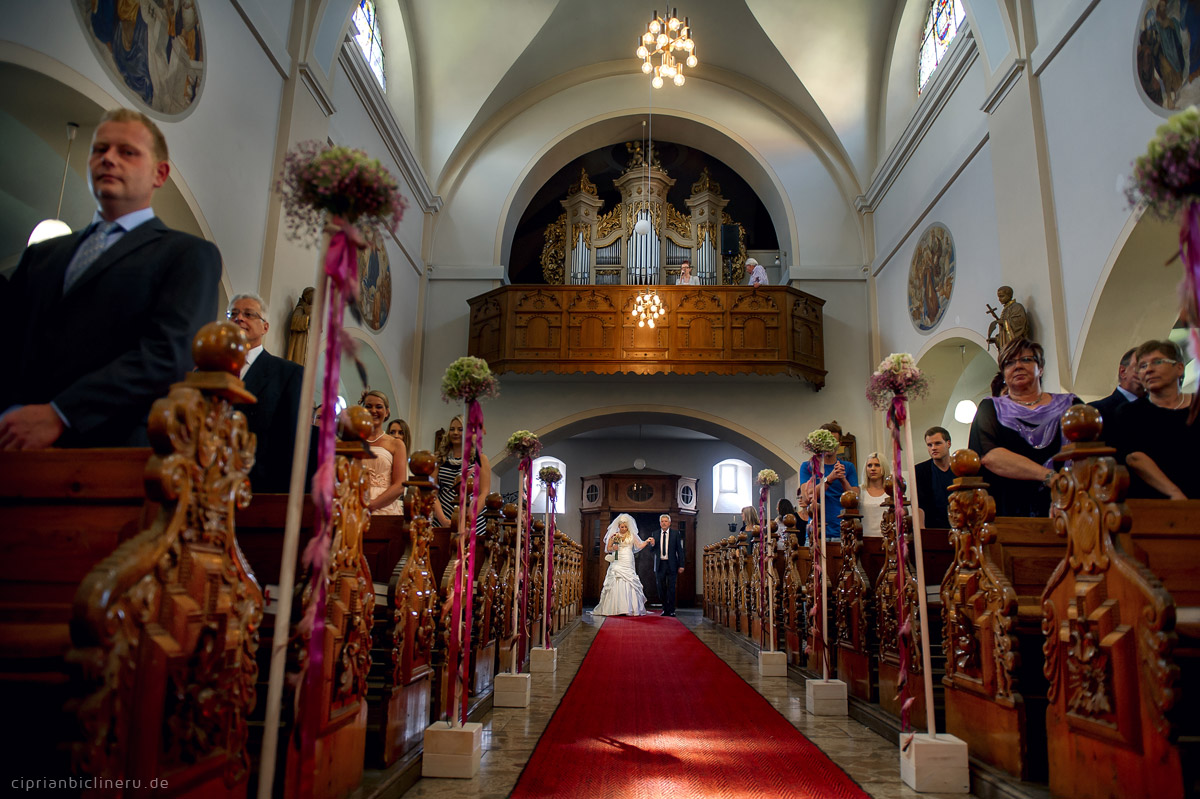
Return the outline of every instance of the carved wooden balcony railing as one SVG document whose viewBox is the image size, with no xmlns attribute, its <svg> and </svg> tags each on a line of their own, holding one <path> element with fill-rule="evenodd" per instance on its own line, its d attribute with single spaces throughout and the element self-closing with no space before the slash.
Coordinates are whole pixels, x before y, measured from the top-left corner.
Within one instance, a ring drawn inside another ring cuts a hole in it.
<svg viewBox="0 0 1200 799">
<path fill-rule="evenodd" d="M 615 286 L 525 285 L 502 287 L 471 299 L 469 354 L 486 359 L 494 371 L 522 373 L 751 374 L 787 374 L 801 377 L 820 389 L 825 383 L 822 299 L 790 287 L 690 286 L 656 286 L 667 314 L 653 327 L 639 327 L 631 312 L 641 286 Z"/>
</svg>

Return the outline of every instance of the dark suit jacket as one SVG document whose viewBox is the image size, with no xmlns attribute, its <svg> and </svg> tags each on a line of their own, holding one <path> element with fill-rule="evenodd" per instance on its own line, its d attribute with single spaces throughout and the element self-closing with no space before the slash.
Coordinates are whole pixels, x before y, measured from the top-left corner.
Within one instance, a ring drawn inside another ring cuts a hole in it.
<svg viewBox="0 0 1200 799">
<path fill-rule="evenodd" d="M 300 405 L 303 368 L 292 362 L 272 355 L 264 349 L 253 362 L 244 379 L 245 387 L 256 396 L 257 403 L 237 406 L 246 415 L 249 430 L 258 437 L 255 464 L 249 475 L 253 491 L 257 493 L 286 493 L 290 483 L 296 428 Z"/>
<path fill-rule="evenodd" d="M 1118 389 L 1114 389 L 1112 393 L 1107 397 L 1088 403 L 1100 410 L 1102 419 L 1106 426 L 1110 422 L 1114 421 L 1118 411 L 1125 406 L 1129 404 L 1129 400 Z M 1107 440 L 1101 434 L 1102 440 Z"/>
<path fill-rule="evenodd" d="M 685 566 L 685 552 L 682 531 L 671 527 L 668 545 L 667 560 L 662 561 L 661 540 L 662 529 L 657 530 L 652 534 L 655 539 L 654 544 L 650 547 L 656 574 L 665 566 L 666 574 L 677 574 L 677 570 Z"/>
<path fill-rule="evenodd" d="M 65 294 L 62 288 L 65 271 L 82 233 L 55 238 L 26 249 L 11 282 L 2 325 L 5 331 L 4 376 L 0 390 L 0 410 L 14 404 L 39 404 L 53 401 L 69 424 L 56 446 L 136 446 L 148 443 L 144 424 L 151 405 L 192 369 L 191 342 L 199 328 L 216 317 L 221 258 L 213 243 L 167 227 L 155 217 L 132 230 L 111 246 Z"/>
</svg>

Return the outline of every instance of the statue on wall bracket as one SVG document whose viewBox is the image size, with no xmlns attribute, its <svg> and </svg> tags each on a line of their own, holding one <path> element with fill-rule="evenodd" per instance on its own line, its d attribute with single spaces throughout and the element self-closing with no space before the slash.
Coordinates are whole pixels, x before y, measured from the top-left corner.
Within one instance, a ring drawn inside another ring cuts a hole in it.
<svg viewBox="0 0 1200 799">
<path fill-rule="evenodd" d="M 1032 328 L 1026 310 L 1023 305 L 1015 300 L 1013 289 L 1009 286 L 1001 286 L 997 291 L 997 296 L 1001 306 L 999 310 L 986 304 L 987 312 L 994 319 L 989 325 L 987 336 L 988 347 L 995 345 L 998 353 L 1002 353 L 1010 342 L 1021 338 L 1032 339 Z"/>
</svg>

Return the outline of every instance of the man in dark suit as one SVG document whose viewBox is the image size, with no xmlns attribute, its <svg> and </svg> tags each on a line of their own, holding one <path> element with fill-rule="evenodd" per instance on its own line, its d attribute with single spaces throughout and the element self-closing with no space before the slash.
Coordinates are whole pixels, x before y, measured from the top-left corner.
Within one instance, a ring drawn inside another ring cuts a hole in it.
<svg viewBox="0 0 1200 799">
<path fill-rule="evenodd" d="M 197 330 L 216 315 L 221 258 L 211 242 L 165 227 L 150 207 L 153 193 L 165 183 L 170 171 L 165 138 L 149 118 L 129 108 L 106 112 L 94 134 L 89 161 L 89 185 L 99 205 L 93 223 L 81 233 L 56 238 L 27 248 L 13 277 L 2 318 L 4 349 L 0 398 L 0 449 L 28 449 L 61 446 L 134 446 L 148 444 L 145 425 L 151 404 L 192 369 L 191 344 Z"/>
<path fill-rule="evenodd" d="M 1138 376 L 1133 358 L 1136 348 L 1128 350 L 1122 357 L 1118 369 L 1118 384 L 1110 396 L 1088 403 L 1100 410 L 1102 418 L 1105 422 L 1111 422 L 1122 407 L 1144 395 L 1145 391 Z"/>
<path fill-rule="evenodd" d="M 918 504 L 922 513 L 922 527 L 932 529 L 949 529 L 948 510 L 949 488 L 955 476 L 951 470 L 950 457 L 951 436 L 944 427 L 936 426 L 928 429 L 924 438 L 930 458 L 915 465 L 915 474 L 918 496 Z"/>
<path fill-rule="evenodd" d="M 303 369 L 299 365 L 271 354 L 264 349 L 263 339 L 269 328 L 266 305 L 256 293 L 237 294 L 228 305 L 227 316 L 245 332 L 250 349 L 241 376 L 247 389 L 256 396 L 257 403 L 238 406 L 246 416 L 249 429 L 257 438 L 256 461 L 249 475 L 252 488 L 256 493 L 286 493 L 289 488 L 300 403 Z"/>
<path fill-rule="evenodd" d="M 660 517 L 660 533 L 651 546 L 651 552 L 653 560 L 658 594 L 662 603 L 664 616 L 676 616 L 676 588 L 678 575 L 684 573 L 685 553 L 682 531 L 671 529 L 671 516 L 663 513 Z"/>
</svg>

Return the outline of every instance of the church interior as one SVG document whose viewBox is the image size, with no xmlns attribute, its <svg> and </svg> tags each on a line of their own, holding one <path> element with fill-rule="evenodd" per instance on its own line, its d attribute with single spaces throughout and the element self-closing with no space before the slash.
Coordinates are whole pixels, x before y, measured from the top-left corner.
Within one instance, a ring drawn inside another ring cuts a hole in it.
<svg viewBox="0 0 1200 799">
<path fill-rule="evenodd" d="M 892 549 L 808 548 L 796 517 L 770 554 L 745 535 L 743 508 L 760 505 L 759 473 L 775 472 L 764 506 L 798 497 L 809 431 L 836 420 L 840 455 L 862 471 L 871 452 L 892 469 L 893 431 L 863 393 L 881 359 L 909 352 L 931 387 L 908 407 L 906 457 L 925 460 L 922 432 L 940 426 L 957 449 L 967 448 L 976 407 L 986 398 L 1010 327 L 1044 348 L 1043 390 L 1094 401 L 1112 393 L 1123 353 L 1147 340 L 1188 341 L 1178 298 L 1180 229 L 1128 199 L 1134 161 L 1167 118 L 1200 95 L 1200 2 L 1173 0 L 697 0 L 662 10 L 627 0 L 458 0 L 65 0 L 8 4 L 0 46 L 0 198 L 0 276 L 11 277 L 39 220 L 57 218 L 77 232 L 93 218 L 86 152 L 101 113 L 125 105 L 153 117 L 171 145 L 170 176 L 153 200 L 157 217 L 220 248 L 220 307 L 247 291 L 262 296 L 268 353 L 293 350 L 296 309 L 318 277 L 319 251 L 292 238 L 277 182 L 289 151 L 308 140 L 360 149 L 395 176 L 407 206 L 397 229 L 374 236 L 360 259 L 358 313 L 345 321 L 363 371 L 343 361 L 338 398 L 353 406 L 366 388 L 383 392 L 412 431 L 409 451 L 430 450 L 462 406 L 443 400 L 442 374 L 461 355 L 483 357 L 500 380 L 499 396 L 483 400 L 491 536 L 476 562 L 502 582 L 517 523 L 501 505 L 519 501 L 527 474 L 504 444 L 513 431 L 532 430 L 544 446 L 532 469 L 555 465 L 562 477 L 552 506 L 541 482 L 521 513 L 550 521 L 563 587 L 526 635 L 504 626 L 517 601 L 496 588 L 475 608 L 497 634 L 458 688 L 465 713 L 484 725 L 483 772 L 467 780 L 421 776 L 424 730 L 448 704 L 441 618 L 403 592 L 406 563 L 457 564 L 452 536 L 428 520 L 430 463 L 411 461 L 413 516 L 370 519 L 358 619 L 370 656 L 351 669 L 342 638 L 327 646 L 334 706 L 354 716 L 318 742 L 288 743 L 305 712 L 286 687 L 273 793 L 292 796 L 592 795 L 579 783 L 542 793 L 530 779 L 565 693 L 603 637 L 637 620 L 592 617 L 605 577 L 605 530 L 616 513 L 632 513 L 644 537 L 666 512 L 687 543 L 678 586 L 679 621 L 848 775 L 850 793 L 780 793 L 735 783 L 705 795 L 918 795 L 901 773 L 896 736 L 927 721 L 967 742 L 971 794 L 983 797 L 1193 796 L 1200 781 L 1188 757 L 1198 739 L 1187 676 L 1197 651 L 1200 500 L 1172 509 L 1104 494 L 1103 433 L 1081 418 L 1056 469 L 1100 509 L 929 532 L 920 604 L 914 574 L 896 602 L 920 613 L 934 661 L 907 660 L 873 619 L 880 568 L 897 577 L 896 528 L 913 522 L 889 505 Z M 36 517 L 59 532 L 8 539 L 3 624 L 6 691 L 44 688 L 50 721 L 30 724 L 49 770 L 13 778 L 154 777 L 163 758 L 185 763 L 170 795 L 239 797 L 259 789 L 274 611 L 243 630 L 259 642 L 255 677 L 186 688 L 182 672 L 211 673 L 238 648 L 225 633 L 242 602 L 279 603 L 285 495 L 239 498 L 223 570 L 251 588 L 178 605 L 173 622 L 220 607 L 228 615 L 163 662 L 158 710 L 120 692 L 158 661 L 132 643 L 139 669 L 109 668 L 128 652 L 83 629 L 127 630 L 137 613 L 87 614 L 105 563 L 117 594 L 134 584 L 108 554 L 189 494 L 143 492 L 145 459 L 95 452 L 75 462 L 106 473 L 111 487 L 80 491 L 69 473 L 31 470 L 4 452 L 0 472 L 21 475 L 0 501 L 14 531 Z M 496 705 L 492 682 L 537 641 L 560 648 L 556 675 L 534 674 L 523 711 Z M 806 683 L 834 674 L 849 685 L 849 710 L 828 721 L 805 710 Z M 635 49 L 657 46 L 656 15 L 692 42 L 661 75 Z M 1183 43 L 1183 68 L 1144 66 L 1148 38 L 1168 21 Z M 829 631 L 808 621 L 814 560 L 827 557 Z M 188 735 L 184 719 L 229 713 L 230 694 L 248 704 L 236 727 Z M 1068 671 L 1057 699 L 1056 656 L 1092 647 L 1101 655 Z M 631 768 L 611 796 L 660 796 Z M 60 557 L 87 578 L 27 580 Z M 47 604 L 51 587 L 65 596 L 62 624 L 23 609 Z M 73 699 L 72 686 L 107 682 L 103 707 Z M 871 632 L 852 631 L 845 591 L 862 573 L 856 616 Z M 60 729 L 78 716 L 90 737 L 84 753 Z M 130 718 L 158 713 L 175 724 L 139 734 Z M 784 678 L 762 676 L 760 653 L 784 658 Z M 1095 551 L 1078 552 L 1074 527 L 1091 521 Z M 1197 365 L 1184 348 L 1183 392 L 1196 391 Z M 660 603 L 652 565 L 639 567 L 651 607 Z M 149 47 L 140 65 L 117 53 L 122 40 Z M 62 515 L 89 515 L 87 547 Z M 1089 679 L 1098 708 L 1070 704 Z M 422 621 L 406 628 L 387 615 L 402 606 Z M 189 563 L 218 572 L 190 540 Z M 106 44 L 95 19 L 117 14 Z M 662 309 L 656 323 L 638 325 L 641 309 Z M 321 372 L 324 341 L 306 341 Z M 108 785 L 88 795 L 137 795 Z M 686 260 L 696 285 L 678 282 Z M 766 285 L 746 285 L 758 264 Z"/>
</svg>

